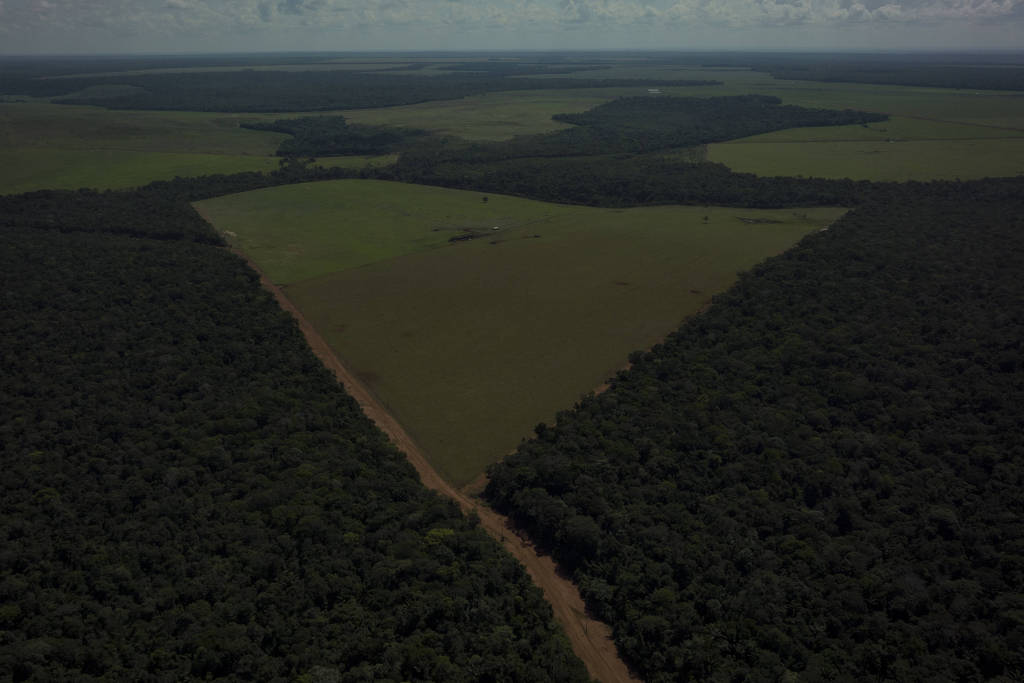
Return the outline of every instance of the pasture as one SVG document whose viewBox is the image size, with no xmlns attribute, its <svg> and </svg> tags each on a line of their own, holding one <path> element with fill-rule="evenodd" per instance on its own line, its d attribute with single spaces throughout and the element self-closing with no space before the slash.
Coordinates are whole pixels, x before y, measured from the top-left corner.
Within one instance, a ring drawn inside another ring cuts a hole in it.
<svg viewBox="0 0 1024 683">
<path fill-rule="evenodd" d="M 274 154 L 285 134 L 240 128 L 239 123 L 246 120 L 273 120 L 277 115 L 248 115 L 189 112 L 112 111 L 90 106 L 61 105 L 37 101 L 0 104 L 0 194 L 17 193 L 41 189 L 117 189 L 142 185 L 155 180 L 212 174 L 275 170 L 280 160 Z M 317 160 L 322 166 L 354 168 L 393 163 L 394 155 L 326 157 Z"/>
<path fill-rule="evenodd" d="M 197 207 L 241 246 L 284 290 L 341 357 L 389 407 L 430 456 L 434 465 L 455 484 L 466 484 L 513 447 L 540 421 L 547 421 L 620 369 L 631 351 L 654 344 L 732 283 L 737 274 L 841 216 L 842 209 L 750 210 L 696 207 L 653 207 L 619 210 L 559 205 L 477 193 L 373 181 L 348 180 L 312 184 L 268 189 L 200 202 Z M 306 217 L 317 218 L 312 205 L 331 220 L 306 226 Z M 448 242 L 468 229 L 479 235 L 476 239 Z"/>
<path fill-rule="evenodd" d="M 805 176 L 890 181 L 947 179 L 969 179 L 997 176 L 1010 176 L 1024 173 L 1024 130 L 1010 130 L 984 126 L 897 117 L 888 121 L 863 125 L 790 129 L 708 146 L 707 160 L 723 163 L 734 170 L 766 176 Z"/>
</svg>

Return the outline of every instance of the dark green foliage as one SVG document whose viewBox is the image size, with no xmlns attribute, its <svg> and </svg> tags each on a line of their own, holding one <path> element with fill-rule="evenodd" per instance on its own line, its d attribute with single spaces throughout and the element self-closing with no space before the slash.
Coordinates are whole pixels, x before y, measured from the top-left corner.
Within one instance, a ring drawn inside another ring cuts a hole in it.
<svg viewBox="0 0 1024 683">
<path fill-rule="evenodd" d="M 83 189 L 78 191 L 60 190 L 43 190 L 17 195 L 0 195 L 0 232 L 12 226 L 57 229 L 64 232 L 104 232 L 159 239 L 179 239 L 222 245 L 222 240 L 211 228 L 188 204 L 160 194 L 141 191 L 99 191 Z"/>
<path fill-rule="evenodd" d="M 498 91 L 636 86 L 702 85 L 718 83 L 713 81 L 660 81 L 625 79 L 600 79 L 514 78 L 488 73 L 427 76 L 342 71 L 257 71 L 162 73 L 50 80 L 46 83 L 50 91 L 62 85 L 69 94 L 91 86 L 123 86 L 118 92 L 90 92 L 80 96 L 68 96 L 56 101 L 69 104 L 87 104 L 119 109 L 182 110 L 238 112 L 319 111 L 337 109 L 373 108 L 463 97 Z M 10 94 L 24 94 L 12 85 Z"/>
<path fill-rule="evenodd" d="M 809 680 L 978 680 L 1024 674 L 1024 349 L 1024 180 L 905 187 L 902 197 L 866 203 L 830 228 L 744 276 L 735 288 L 649 353 L 637 353 L 605 394 L 588 397 L 491 470 L 487 496 L 572 569 L 591 609 L 612 624 L 620 650 L 647 680 L 780 680 L 793 673 Z"/>
<path fill-rule="evenodd" d="M 631 153 L 637 154 L 709 144 L 794 127 L 841 125 L 887 120 L 887 115 L 847 110 L 812 109 L 782 104 L 779 98 L 759 95 L 744 95 L 712 98 L 651 96 L 620 98 L 578 114 L 558 114 L 552 118 L 575 127 L 540 135 L 520 136 L 508 141 L 459 144 L 449 139 L 441 147 L 433 140 L 419 154 L 428 153 L 437 161 L 475 163 L 527 157 L 559 157 Z"/>
<path fill-rule="evenodd" d="M 277 151 L 278 156 L 304 156 L 309 157 L 335 155 L 358 155 L 383 154 L 399 150 L 408 140 L 425 135 L 426 131 L 397 127 L 348 124 L 342 115 L 281 119 L 268 123 L 246 123 L 241 126 L 252 129 L 286 133 L 294 137 L 281 143 Z"/>
<path fill-rule="evenodd" d="M 431 138 L 404 152 L 393 170 L 381 172 L 403 181 L 517 195 L 542 200 L 598 206 L 628 206 L 671 203 L 769 207 L 821 205 L 852 205 L 876 187 L 870 183 L 845 180 L 770 178 L 732 172 L 721 164 L 694 163 L 683 158 L 658 155 L 659 151 L 703 145 L 791 127 L 837 125 L 884 120 L 885 115 L 847 110 L 839 111 L 783 106 L 778 98 L 756 95 L 704 98 L 648 97 L 621 98 L 579 114 L 563 114 L 553 117 L 576 126 L 562 131 L 493 143 L 464 143 L 456 140 Z"/>
<path fill-rule="evenodd" d="M 929 63 L 907 64 L 847 63 L 849 62 L 796 64 L 783 66 L 765 65 L 758 69 L 769 71 L 774 78 L 783 79 L 834 82 L 845 82 L 966 89 L 1011 90 L 1024 90 L 1024 67 L 1007 65 L 989 66 L 957 65 Z"/>
<path fill-rule="evenodd" d="M 722 164 L 690 162 L 660 155 L 514 159 L 481 163 L 438 161 L 427 151 L 421 151 L 403 154 L 394 168 L 377 171 L 378 177 L 454 188 L 515 195 L 548 201 L 596 206 L 619 207 L 656 204 L 719 205 L 768 208 L 820 205 L 855 205 L 870 193 L 894 192 L 893 185 L 864 181 L 762 177 L 732 171 Z"/>
<path fill-rule="evenodd" d="M 106 234 L 9 227 L 0 232 L 0 373 L 0 680 L 312 680 L 367 681 L 586 680 L 585 672 L 551 619 L 550 609 L 518 565 L 454 506 L 421 487 L 415 473 L 309 351 L 295 324 L 258 285 L 257 277 L 241 260 L 223 249 L 179 241 L 158 241 Z M 77 207 L 58 215 L 77 216 Z"/>
<path fill-rule="evenodd" d="M 621 98 L 578 114 L 558 114 L 553 119 L 579 127 L 551 134 L 555 140 L 565 137 L 565 144 L 574 144 L 585 150 L 595 148 L 595 152 L 584 151 L 579 153 L 647 152 L 670 148 L 687 147 L 730 140 L 787 128 L 857 124 L 887 120 L 887 115 L 849 110 L 810 109 L 793 105 L 782 105 L 780 98 L 761 95 L 701 98 L 691 97 L 637 97 Z M 610 150 L 608 140 L 615 140 Z"/>
</svg>

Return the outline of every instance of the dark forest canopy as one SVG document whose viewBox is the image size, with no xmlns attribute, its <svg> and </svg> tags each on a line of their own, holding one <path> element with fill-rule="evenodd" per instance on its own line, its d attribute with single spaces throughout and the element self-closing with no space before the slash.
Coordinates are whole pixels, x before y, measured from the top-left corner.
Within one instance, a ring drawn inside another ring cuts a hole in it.
<svg viewBox="0 0 1024 683">
<path fill-rule="evenodd" d="M 639 154 L 716 143 L 789 128 L 857 124 L 887 120 L 887 115 L 850 110 L 815 109 L 783 104 L 774 96 L 750 95 L 715 97 L 647 96 L 619 97 L 581 113 L 556 114 L 552 119 L 574 125 L 570 128 L 543 134 L 516 137 L 509 141 L 463 143 L 454 139 L 427 141 L 418 148 L 414 145 L 405 155 L 415 164 L 415 157 L 426 157 L 432 162 L 478 163 L 528 157 L 561 157 L 618 154 Z"/>
<path fill-rule="evenodd" d="M 1019 676 L 1024 669 L 1024 431 L 1024 280 L 1024 180 L 922 185 L 895 200 L 867 203 L 831 227 L 742 277 L 738 285 L 651 352 L 634 354 L 632 369 L 617 376 L 608 392 L 585 399 L 491 470 L 487 497 L 574 571 L 590 609 L 613 625 L 619 649 L 647 680 L 777 680 L 795 675 L 814 680 L 972 680 Z"/>
<path fill-rule="evenodd" d="M 0 680 L 152 680 L 367 681 L 588 680 L 543 599 L 519 565 L 455 506 L 423 488 L 413 470 L 311 353 L 293 320 L 260 288 L 255 273 L 227 250 L 200 244 L 86 232 L 8 226 L 0 230 L 0 269 L 4 274 L 0 345 L 4 379 L 0 386 Z"/>
<path fill-rule="evenodd" d="M 481 163 L 450 161 L 439 163 L 430 153 L 403 154 L 394 167 L 375 170 L 376 177 L 455 188 L 515 195 L 546 201 L 609 207 L 667 204 L 735 206 L 769 208 L 792 206 L 831 205 L 853 206 L 876 193 L 899 192 L 896 184 L 814 178 L 766 177 L 734 172 L 718 163 L 693 163 L 682 158 L 659 155 L 612 155 L 596 157 L 552 158 L 527 158 Z"/>
<path fill-rule="evenodd" d="M 498 91 L 539 90 L 603 87 L 680 86 L 712 85 L 718 81 L 686 80 L 548 78 L 513 77 L 499 73 L 471 72 L 426 76 L 339 70 L 304 71 L 242 70 L 217 72 L 186 72 L 43 79 L 19 78 L 0 80 L 0 95 L 62 96 L 54 100 L 59 103 L 96 105 L 114 109 L 171 110 L 234 112 L 318 111 L 336 109 L 373 108 L 463 97 Z"/>
<path fill-rule="evenodd" d="M 294 136 L 282 142 L 277 151 L 278 156 L 329 156 L 383 154 L 393 152 L 407 146 L 412 141 L 427 134 L 424 130 L 388 126 L 349 124 L 343 115 L 290 118 L 264 123 L 257 122 L 241 123 L 242 128 L 285 133 Z"/>
</svg>

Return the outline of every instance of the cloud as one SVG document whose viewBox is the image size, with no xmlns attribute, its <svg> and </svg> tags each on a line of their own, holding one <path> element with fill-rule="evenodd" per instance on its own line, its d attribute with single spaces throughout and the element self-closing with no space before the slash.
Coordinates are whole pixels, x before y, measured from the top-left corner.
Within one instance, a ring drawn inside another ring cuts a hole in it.
<svg viewBox="0 0 1024 683">
<path fill-rule="evenodd" d="M 277 6 L 278 11 L 283 14 L 299 15 L 318 12 L 327 5 L 326 0 L 281 0 Z"/>
<path fill-rule="evenodd" d="M 207 45 L 215 49 L 226 49 L 232 37 L 245 36 L 256 47 L 312 47 L 306 36 L 346 35 L 367 42 L 367 36 L 397 36 L 391 43 L 379 43 L 380 48 L 419 47 L 408 42 L 408 37 L 439 36 L 477 32 L 509 32 L 508 43 L 516 41 L 515 32 L 528 36 L 572 30 L 582 41 L 589 30 L 643 36 L 645 31 L 680 32 L 703 36 L 702 27 L 725 30 L 782 27 L 829 27 L 926 24 L 967 25 L 1021 26 L 1024 21 L 1024 0 L 0 0 L 0 31 L 19 38 L 23 45 L 34 46 L 44 34 L 59 49 L 61 35 L 80 43 L 91 39 L 99 52 L 108 47 L 105 36 L 129 37 L 145 50 L 152 45 Z M 353 42 L 323 39 L 321 43 L 344 49 Z M 256 35 L 265 35 L 268 41 L 260 42 Z"/>
</svg>

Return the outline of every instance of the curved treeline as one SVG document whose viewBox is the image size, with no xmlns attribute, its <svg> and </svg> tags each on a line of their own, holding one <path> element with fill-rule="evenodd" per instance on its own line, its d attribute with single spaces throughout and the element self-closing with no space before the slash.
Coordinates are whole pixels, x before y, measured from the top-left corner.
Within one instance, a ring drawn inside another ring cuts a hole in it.
<svg viewBox="0 0 1024 683">
<path fill-rule="evenodd" d="M 1024 668 L 1024 282 L 1024 180 L 1012 179 L 909 187 L 900 197 L 866 203 L 829 228 L 759 267 L 653 351 L 633 355 L 633 368 L 618 375 L 606 393 L 586 397 L 491 470 L 486 496 L 573 571 L 590 609 L 612 625 L 621 652 L 646 680 L 976 680 L 1019 677 Z"/>
<path fill-rule="evenodd" d="M 258 130 L 284 133 L 294 136 L 283 141 L 276 152 L 278 156 L 298 156 L 357 155 L 384 154 L 398 150 L 410 141 L 427 134 L 424 130 L 398 127 L 349 124 L 343 115 L 281 119 L 265 123 L 254 122 L 242 123 L 241 127 Z"/>
<path fill-rule="evenodd" d="M 726 141 L 789 128 L 859 124 L 888 120 L 887 115 L 853 110 L 814 109 L 782 104 L 778 97 L 759 95 L 715 97 L 678 97 L 656 96 L 621 97 L 581 113 L 553 115 L 554 120 L 575 125 L 570 128 L 542 134 L 516 137 L 508 141 L 462 143 L 453 139 L 431 140 L 406 152 L 407 157 L 426 157 L 434 163 L 479 163 L 529 157 L 559 157 L 619 154 L 641 154 Z"/>
<path fill-rule="evenodd" d="M 9 226 L 0 229 L 0 459 L 0 680 L 140 680 L 377 681 L 588 680 L 543 599 L 519 565 L 452 503 L 423 488 L 413 470 L 311 353 L 293 320 L 260 288 L 256 274 L 226 249 L 173 239 L 155 240 L 72 230 Z M 119 231 L 116 203 L 93 207 Z"/>
</svg>

